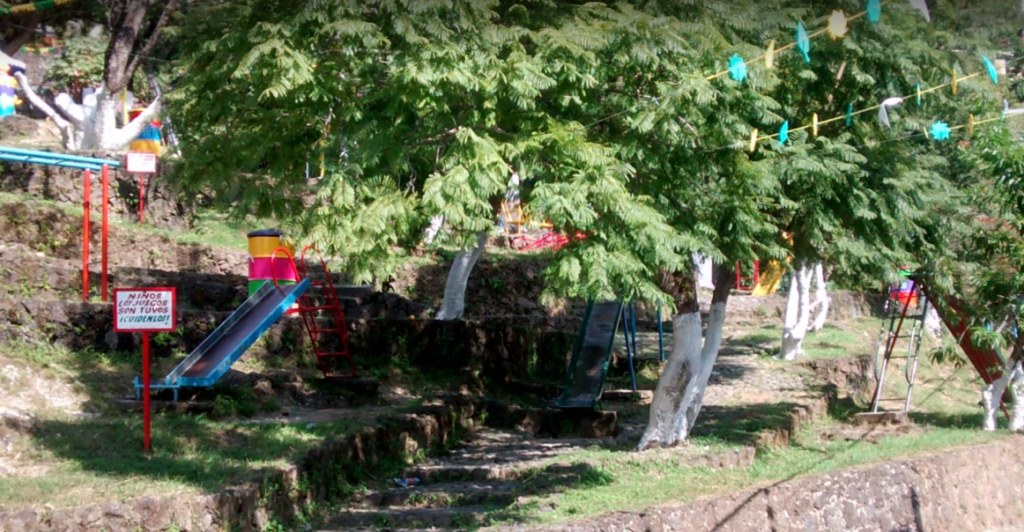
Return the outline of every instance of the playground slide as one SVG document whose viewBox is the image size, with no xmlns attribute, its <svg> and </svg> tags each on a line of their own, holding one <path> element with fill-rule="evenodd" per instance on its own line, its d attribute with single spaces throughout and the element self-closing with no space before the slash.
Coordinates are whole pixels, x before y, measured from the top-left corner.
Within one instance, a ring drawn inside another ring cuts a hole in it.
<svg viewBox="0 0 1024 532">
<path fill-rule="evenodd" d="M 231 365 L 241 357 L 252 344 L 284 314 L 311 286 L 308 278 L 295 285 L 282 285 L 276 288 L 273 283 L 266 283 L 249 298 L 184 360 L 168 374 L 163 387 L 206 387 L 212 385 L 227 372 Z"/>
<path fill-rule="evenodd" d="M 615 336 L 622 313 L 623 303 L 619 301 L 597 303 L 591 302 L 586 310 L 573 356 L 567 371 L 565 387 L 563 393 L 556 403 L 560 408 L 593 408 L 601 395 L 604 380 L 608 367 Z"/>
<path fill-rule="evenodd" d="M 778 260 L 770 260 L 765 270 L 761 275 L 758 283 L 755 287 L 752 294 L 754 296 L 764 296 L 776 293 L 779 289 L 786 271 Z"/>
<path fill-rule="evenodd" d="M 946 301 L 948 308 L 944 310 L 942 305 L 933 305 L 950 331 L 958 340 L 959 344 L 970 361 L 985 383 L 989 384 L 1002 376 L 1002 372 L 1005 362 L 999 352 L 978 347 L 973 344 L 972 336 L 968 328 L 965 313 L 955 299 L 947 297 Z M 925 286 L 924 295 L 930 299 Z"/>
</svg>

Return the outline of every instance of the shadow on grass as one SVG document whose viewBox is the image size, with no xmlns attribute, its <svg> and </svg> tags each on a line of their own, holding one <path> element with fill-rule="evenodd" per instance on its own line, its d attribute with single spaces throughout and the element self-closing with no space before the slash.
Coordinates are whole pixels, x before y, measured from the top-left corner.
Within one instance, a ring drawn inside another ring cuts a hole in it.
<svg viewBox="0 0 1024 532">
<path fill-rule="evenodd" d="M 78 483 L 82 472 L 97 478 L 129 479 L 138 478 L 193 487 L 208 493 L 215 492 L 229 485 L 252 477 L 258 468 L 285 464 L 297 458 L 324 439 L 341 437 L 354 427 L 353 423 L 341 421 L 311 426 L 270 424 L 230 425 L 213 422 L 198 416 L 156 415 L 152 425 L 152 453 L 143 453 L 143 426 L 141 417 L 129 417 L 62 421 L 56 420 L 41 421 L 32 437 L 36 445 L 54 457 L 72 463 L 73 473 L 63 480 L 58 478 L 49 480 L 59 492 L 76 486 L 60 486 L 62 482 Z M 26 489 L 31 489 L 32 479 L 25 478 Z M 102 488 L 108 481 L 98 481 L 98 487 Z"/>
<path fill-rule="evenodd" d="M 570 465 L 558 464 L 530 472 L 520 480 L 520 486 L 516 491 L 515 496 L 506 504 L 489 504 L 483 525 L 506 524 L 514 523 L 518 524 L 528 522 L 538 514 L 553 508 L 541 502 L 534 500 L 523 503 L 517 500 L 521 497 L 529 496 L 536 497 L 560 493 L 578 489 L 583 490 L 609 485 L 615 481 L 615 476 L 601 468 L 585 462 L 578 462 Z"/>
<path fill-rule="evenodd" d="M 707 406 L 702 409 L 700 416 L 692 432 L 693 436 L 713 437 L 726 443 L 752 445 L 758 442 L 763 432 L 786 429 L 790 426 L 793 411 L 799 405 L 791 402 L 780 402 L 727 406 Z"/>
</svg>

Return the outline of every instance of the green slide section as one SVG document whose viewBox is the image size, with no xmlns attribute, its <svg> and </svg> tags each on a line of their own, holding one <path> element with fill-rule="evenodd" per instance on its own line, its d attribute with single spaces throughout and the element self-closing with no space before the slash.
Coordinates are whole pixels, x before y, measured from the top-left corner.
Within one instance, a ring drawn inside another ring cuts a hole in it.
<svg viewBox="0 0 1024 532">
<path fill-rule="evenodd" d="M 594 408 L 601 395 L 619 322 L 622 315 L 623 303 L 620 301 L 595 303 L 591 300 L 586 309 L 571 361 L 568 367 L 564 389 L 562 394 L 555 404 L 561 408 Z"/>
</svg>

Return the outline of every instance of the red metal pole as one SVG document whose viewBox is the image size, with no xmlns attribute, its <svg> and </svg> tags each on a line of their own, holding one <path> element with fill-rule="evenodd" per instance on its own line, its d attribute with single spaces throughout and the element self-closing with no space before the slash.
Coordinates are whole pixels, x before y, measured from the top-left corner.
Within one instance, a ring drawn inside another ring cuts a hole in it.
<svg viewBox="0 0 1024 532">
<path fill-rule="evenodd" d="M 150 351 L 149 332 L 142 333 L 143 351 L 143 397 L 144 419 L 144 452 L 151 452 L 151 425 L 150 384 Z"/>
<path fill-rule="evenodd" d="M 144 197 L 144 174 L 139 174 L 139 224 L 143 223 Z"/>
<path fill-rule="evenodd" d="M 102 210 L 101 253 L 102 257 L 101 292 L 102 301 L 108 302 L 108 227 L 109 185 L 109 169 L 108 165 L 102 165 Z"/>
<path fill-rule="evenodd" d="M 90 233 L 90 219 L 91 171 L 86 170 L 84 175 L 83 190 L 83 244 L 82 267 L 82 274 L 83 292 L 82 296 L 83 302 L 88 302 L 89 282 L 89 255 Z"/>
</svg>

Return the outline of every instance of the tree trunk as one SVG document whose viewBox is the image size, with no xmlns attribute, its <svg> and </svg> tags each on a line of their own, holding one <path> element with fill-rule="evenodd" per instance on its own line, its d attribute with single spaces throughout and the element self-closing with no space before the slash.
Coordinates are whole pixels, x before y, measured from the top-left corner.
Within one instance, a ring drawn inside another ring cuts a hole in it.
<svg viewBox="0 0 1024 532">
<path fill-rule="evenodd" d="M 924 325 L 924 330 L 931 339 L 940 339 L 942 335 L 942 321 L 933 303 L 930 300 L 925 314 Z"/>
<path fill-rule="evenodd" d="M 1024 357 L 1024 334 L 1018 334 L 1013 350 L 1004 368 L 1002 376 L 991 384 L 984 386 L 982 393 L 982 403 L 984 411 L 983 429 L 987 431 L 995 431 L 997 426 L 997 417 L 1002 397 L 1009 384 L 1014 396 L 1013 410 L 1010 422 L 1010 429 L 1016 431 L 1024 428 L 1024 405 L 1018 396 L 1020 382 L 1023 376 L 1021 362 Z"/>
<path fill-rule="evenodd" d="M 698 263 L 698 285 L 700 288 L 711 289 L 715 288 L 715 282 L 713 269 L 713 264 L 710 259 L 698 255 L 694 255 L 693 259 Z M 729 283 L 732 284 L 733 280 L 730 275 Z"/>
<path fill-rule="evenodd" d="M 443 227 L 444 219 L 444 215 L 436 215 L 431 218 L 430 226 L 428 228 L 423 242 L 428 245 L 432 243 Z"/>
<path fill-rule="evenodd" d="M 702 346 L 700 313 L 697 298 L 697 280 L 699 276 L 699 265 L 695 259 L 687 279 L 682 284 L 682 297 L 677 297 L 677 303 L 680 313 L 673 317 L 672 351 L 658 382 L 651 408 L 648 426 L 638 446 L 639 451 L 655 448 L 675 446 L 685 441 L 693 427 L 701 409 L 706 388 L 721 345 L 728 298 L 731 290 L 732 273 L 729 268 L 718 268 L 705 337 Z"/>
<path fill-rule="evenodd" d="M 830 299 L 828 295 L 825 278 L 823 264 L 819 262 L 814 265 L 813 270 L 813 278 L 815 286 L 815 301 L 812 306 L 814 310 L 814 318 L 810 326 L 810 331 L 815 332 L 820 331 L 825 325 L 829 311 Z"/>
<path fill-rule="evenodd" d="M 787 301 L 783 332 L 782 345 L 779 357 L 784 360 L 794 360 L 803 353 L 802 342 L 806 334 L 809 323 L 809 288 L 811 272 L 805 261 L 797 261 L 798 267 L 794 270 Z"/>
<path fill-rule="evenodd" d="M 21 31 L 9 41 L 5 43 L 0 48 L 3 54 L 12 55 L 18 52 L 22 46 L 29 42 L 35 34 L 36 29 L 42 19 L 42 12 L 36 11 L 31 13 L 26 17 L 19 21 L 18 27 Z"/>
<path fill-rule="evenodd" d="M 486 244 L 488 235 L 485 230 L 478 234 L 476 246 L 471 250 L 462 249 L 457 255 L 450 269 L 446 282 L 443 303 L 435 317 L 438 320 L 452 320 L 461 319 L 464 313 L 465 305 L 465 295 L 469 277 L 475 265 L 482 254 Z"/>
</svg>

